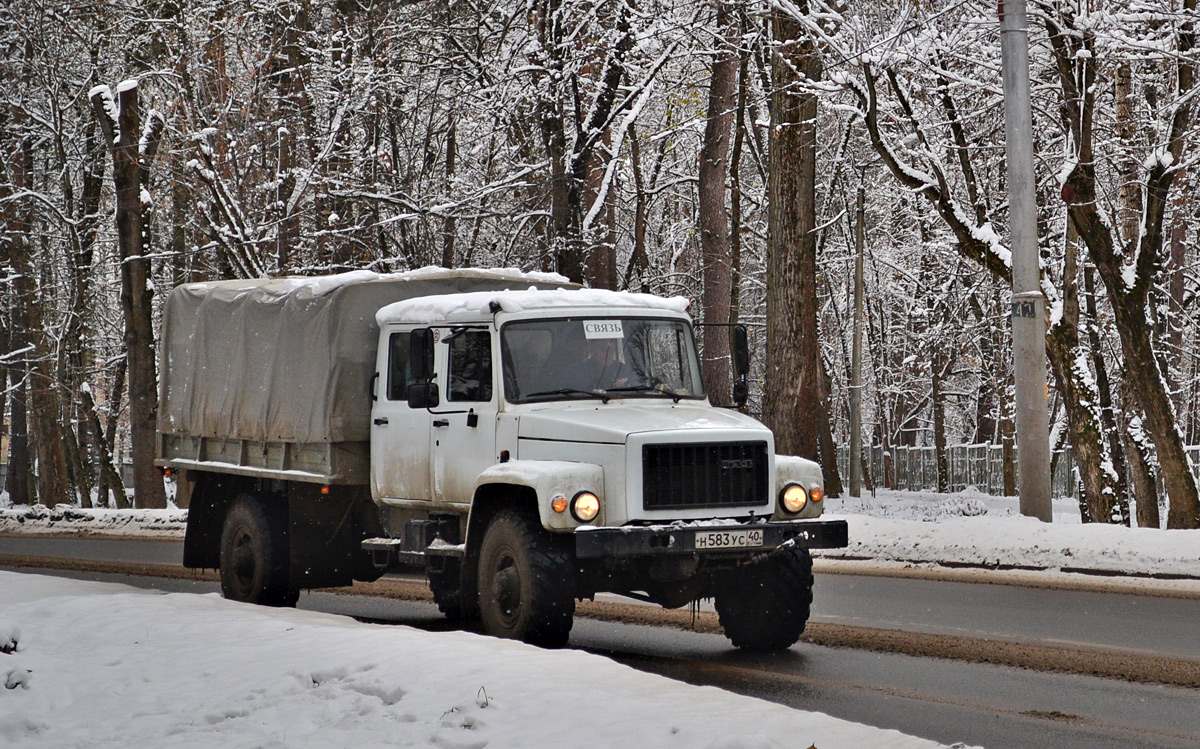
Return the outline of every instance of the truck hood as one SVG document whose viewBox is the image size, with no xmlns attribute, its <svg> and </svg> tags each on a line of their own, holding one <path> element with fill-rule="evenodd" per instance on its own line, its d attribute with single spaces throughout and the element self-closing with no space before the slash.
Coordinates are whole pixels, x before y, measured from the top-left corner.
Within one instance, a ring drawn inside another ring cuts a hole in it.
<svg viewBox="0 0 1200 749">
<path fill-rule="evenodd" d="M 744 429 L 751 432 L 769 433 L 765 426 L 753 419 L 735 411 L 705 406 L 666 403 L 660 404 L 580 405 L 522 414 L 519 418 L 518 438 L 527 439 L 624 444 L 628 435 L 653 431 L 705 429 Z"/>
</svg>

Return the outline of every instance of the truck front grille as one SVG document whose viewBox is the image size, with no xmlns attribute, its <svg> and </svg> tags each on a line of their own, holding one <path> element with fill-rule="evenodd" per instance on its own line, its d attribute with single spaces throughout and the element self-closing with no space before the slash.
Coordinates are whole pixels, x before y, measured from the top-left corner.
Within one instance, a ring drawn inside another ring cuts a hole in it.
<svg viewBox="0 0 1200 749">
<path fill-rule="evenodd" d="M 643 475 L 643 508 L 647 510 L 750 506 L 764 504 L 768 498 L 769 467 L 766 441 L 751 442 L 652 444 L 643 446 L 642 465 Z"/>
</svg>

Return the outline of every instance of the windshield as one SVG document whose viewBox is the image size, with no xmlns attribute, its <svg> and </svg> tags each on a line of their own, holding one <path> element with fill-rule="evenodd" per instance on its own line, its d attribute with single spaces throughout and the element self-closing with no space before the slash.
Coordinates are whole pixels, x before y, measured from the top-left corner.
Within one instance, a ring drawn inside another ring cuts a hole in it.
<svg viewBox="0 0 1200 749">
<path fill-rule="evenodd" d="M 510 403 L 596 398 L 606 401 L 613 397 L 687 398 L 695 399 L 704 397 L 691 327 L 681 320 L 637 318 L 576 318 L 572 319 L 534 320 L 509 323 L 501 331 L 505 394 Z"/>
</svg>

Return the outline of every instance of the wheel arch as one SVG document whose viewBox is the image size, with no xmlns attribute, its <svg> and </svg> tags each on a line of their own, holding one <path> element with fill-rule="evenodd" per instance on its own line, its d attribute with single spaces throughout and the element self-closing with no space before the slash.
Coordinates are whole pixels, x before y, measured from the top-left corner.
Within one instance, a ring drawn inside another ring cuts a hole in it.
<svg viewBox="0 0 1200 749">
<path fill-rule="evenodd" d="M 180 480 L 194 482 L 191 493 L 184 543 L 183 566 L 187 568 L 218 569 L 220 564 L 220 545 L 226 514 L 239 495 L 255 493 L 255 483 L 253 478 L 203 471 L 188 471 Z"/>
<path fill-rule="evenodd" d="M 477 578 L 482 540 L 490 522 L 501 510 L 512 509 L 526 513 L 533 517 L 538 517 L 538 498 L 536 489 L 530 486 L 512 483 L 488 483 L 477 486 L 467 520 L 466 534 L 464 540 L 465 552 L 461 569 L 461 588 L 464 602 L 474 602 L 477 597 Z"/>
</svg>

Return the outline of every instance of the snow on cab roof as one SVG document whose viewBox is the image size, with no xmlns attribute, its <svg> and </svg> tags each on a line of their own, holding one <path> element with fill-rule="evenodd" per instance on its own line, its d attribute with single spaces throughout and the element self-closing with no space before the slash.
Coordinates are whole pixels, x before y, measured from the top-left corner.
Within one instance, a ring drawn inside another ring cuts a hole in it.
<svg viewBox="0 0 1200 749">
<path fill-rule="evenodd" d="M 387 305 L 377 312 L 376 321 L 380 326 L 400 322 L 426 324 L 457 318 L 475 318 L 492 315 L 496 304 L 501 312 L 516 312 L 531 309 L 572 307 L 581 308 L 645 308 L 684 312 L 690 302 L 681 296 L 666 298 L 641 293 L 620 292 L 597 289 L 567 289 L 539 290 L 532 287 L 523 291 L 486 291 L 419 297 Z"/>
<path fill-rule="evenodd" d="M 495 269 L 473 268 L 448 269 L 437 266 L 426 266 L 418 269 L 398 273 L 382 274 L 365 270 L 351 271 L 327 276 L 244 279 L 186 284 L 187 289 L 200 291 L 220 287 L 237 290 L 261 289 L 281 295 L 306 289 L 314 296 L 325 295 L 345 286 L 372 281 L 413 280 L 432 280 L 444 278 L 469 278 L 492 279 L 517 283 L 568 283 L 569 279 L 556 273 L 522 271 L 516 268 L 499 268 Z"/>
</svg>

